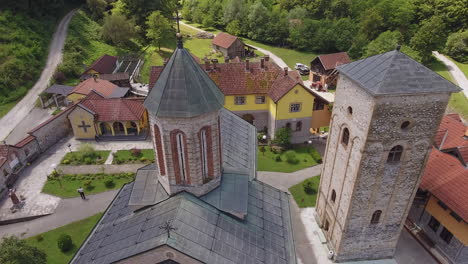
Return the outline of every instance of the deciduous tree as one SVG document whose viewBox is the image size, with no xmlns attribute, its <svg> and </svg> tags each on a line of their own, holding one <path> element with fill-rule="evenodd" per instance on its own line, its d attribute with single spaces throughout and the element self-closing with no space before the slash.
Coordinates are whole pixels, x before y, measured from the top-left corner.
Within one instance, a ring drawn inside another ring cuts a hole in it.
<svg viewBox="0 0 468 264">
<path fill-rule="evenodd" d="M 416 50 L 421 56 L 423 63 L 427 63 L 431 60 L 432 56 L 432 51 L 442 48 L 445 43 L 447 34 L 445 24 L 441 18 L 437 16 L 433 16 L 432 18 L 424 22 L 417 32 L 412 38 L 410 43 L 412 48 Z"/>
<path fill-rule="evenodd" d="M 95 20 L 101 19 L 103 16 L 103 14 L 108 4 L 107 3 L 105 0 L 86 0 L 87 6 L 92 18 Z"/>
<path fill-rule="evenodd" d="M 130 42 L 131 38 L 135 37 L 135 25 L 130 21 L 123 15 L 119 14 L 112 14 L 104 18 L 104 22 L 102 30 L 102 35 L 105 40 L 117 45 L 124 45 Z"/>
<path fill-rule="evenodd" d="M 3 237 L 3 238 L 0 244 L 0 263 L 11 264 L 46 264 L 46 254 L 37 248 L 29 245 L 23 240 L 18 239 L 17 237 L 12 236 L 10 237 Z"/>
<path fill-rule="evenodd" d="M 171 25 L 168 19 L 163 16 L 160 11 L 154 11 L 147 19 L 146 25 L 148 27 L 146 35 L 153 43 L 160 50 L 162 42 L 166 35 L 170 32 L 171 28 Z"/>
<path fill-rule="evenodd" d="M 375 55 L 389 51 L 395 49 L 398 44 L 402 44 L 403 38 L 402 34 L 398 31 L 387 31 L 382 33 L 375 39 L 368 44 L 365 56 L 367 57 L 370 56 Z"/>
<path fill-rule="evenodd" d="M 466 30 L 462 32 L 458 32 L 450 34 L 447 40 L 445 48 L 445 52 L 453 58 L 458 61 L 464 63 L 468 63 L 468 31 Z"/>
</svg>

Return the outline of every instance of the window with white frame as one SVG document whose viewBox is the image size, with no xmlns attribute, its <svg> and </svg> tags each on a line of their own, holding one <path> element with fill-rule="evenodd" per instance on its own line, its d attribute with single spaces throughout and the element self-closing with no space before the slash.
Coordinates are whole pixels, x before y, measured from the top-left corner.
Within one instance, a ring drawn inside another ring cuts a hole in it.
<svg viewBox="0 0 468 264">
<path fill-rule="evenodd" d="M 256 104 L 264 104 L 265 102 L 265 96 L 256 96 L 256 101 L 255 99 Z"/>
<path fill-rule="evenodd" d="M 245 96 L 235 96 L 234 100 L 234 104 L 237 105 L 242 105 L 246 104 L 246 100 Z"/>
<path fill-rule="evenodd" d="M 299 103 L 291 103 L 290 106 L 290 112 L 300 112 L 301 110 L 301 104 Z"/>
</svg>

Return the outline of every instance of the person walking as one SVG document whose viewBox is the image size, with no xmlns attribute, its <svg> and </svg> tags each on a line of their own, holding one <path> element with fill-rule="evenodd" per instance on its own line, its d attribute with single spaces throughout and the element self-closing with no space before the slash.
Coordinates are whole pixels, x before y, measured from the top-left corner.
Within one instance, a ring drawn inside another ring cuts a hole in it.
<svg viewBox="0 0 468 264">
<path fill-rule="evenodd" d="M 85 200 L 86 199 L 83 188 L 80 186 L 77 190 L 83 200 Z"/>
</svg>

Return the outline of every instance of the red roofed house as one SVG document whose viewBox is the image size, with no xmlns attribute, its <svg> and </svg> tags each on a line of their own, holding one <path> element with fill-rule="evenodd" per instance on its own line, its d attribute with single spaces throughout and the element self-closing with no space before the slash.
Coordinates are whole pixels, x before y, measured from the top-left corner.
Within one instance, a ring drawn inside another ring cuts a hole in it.
<svg viewBox="0 0 468 264">
<path fill-rule="evenodd" d="M 330 54 L 320 55 L 311 61 L 309 80 L 315 83 L 320 83 L 323 87 L 327 83 L 328 88 L 329 86 L 335 87 L 336 85 L 338 73 L 335 69 L 338 66 L 342 64 L 350 63 L 351 60 L 346 52 L 339 52 Z"/>
<path fill-rule="evenodd" d="M 468 139 L 468 127 L 463 124 L 458 115 L 446 115 L 442 121 L 426 166 L 418 192 L 416 196 L 408 218 L 422 229 L 422 236 L 440 252 L 445 256 L 449 263 L 468 263 Z"/>
<path fill-rule="evenodd" d="M 112 74 L 115 69 L 117 65 L 118 57 L 105 54 L 88 67 L 83 73 L 82 76 L 90 76 L 104 74 Z"/>
<path fill-rule="evenodd" d="M 218 34 L 217 34 L 215 38 L 212 40 L 212 44 L 213 48 L 214 49 L 223 53 L 224 57 L 229 57 L 229 59 L 233 59 L 237 56 L 239 57 L 243 57 L 247 55 L 246 52 L 245 45 L 238 37 L 222 32 Z"/>
<path fill-rule="evenodd" d="M 21 149 L 15 146 L 2 144 L 0 146 L 0 198 L 4 195 L 9 187 L 16 181 L 18 171 L 25 165 L 25 156 Z"/>
<path fill-rule="evenodd" d="M 147 134 L 148 122 L 147 112 L 143 105 L 143 99 L 133 98 L 105 98 L 93 91 L 84 99 L 80 101 L 68 115 L 68 118 L 72 127 L 75 138 L 80 139 L 133 139 L 131 140 L 145 139 Z"/>
<path fill-rule="evenodd" d="M 91 91 L 95 92 L 106 98 L 121 98 L 128 94 L 129 88 L 120 87 L 114 84 L 109 81 L 96 78 L 90 78 L 78 84 L 66 98 L 74 103 L 76 103 L 86 97 Z"/>
</svg>

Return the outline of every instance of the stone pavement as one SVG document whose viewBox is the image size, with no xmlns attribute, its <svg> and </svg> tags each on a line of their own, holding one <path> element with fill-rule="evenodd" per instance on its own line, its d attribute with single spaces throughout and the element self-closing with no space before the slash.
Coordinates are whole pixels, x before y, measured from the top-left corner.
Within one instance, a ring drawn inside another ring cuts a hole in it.
<svg viewBox="0 0 468 264">
<path fill-rule="evenodd" d="M 79 197 L 61 200 L 54 214 L 46 216 L 33 220 L 4 226 L 0 226 L 0 237 L 12 235 L 21 236 L 25 238 L 39 234 L 59 227 L 91 216 L 106 210 L 116 195 L 119 190 L 113 190 L 106 192 L 87 196 L 87 200 L 83 200 Z"/>
</svg>

